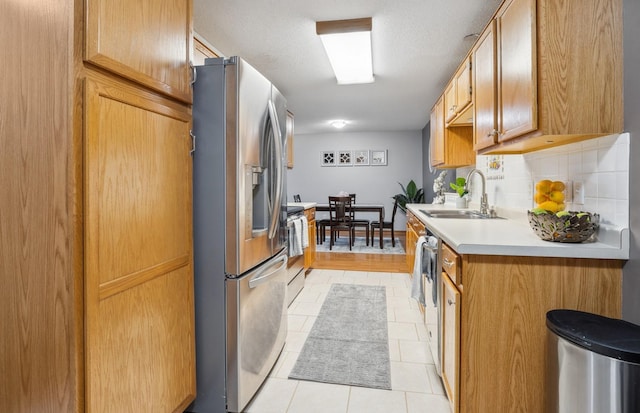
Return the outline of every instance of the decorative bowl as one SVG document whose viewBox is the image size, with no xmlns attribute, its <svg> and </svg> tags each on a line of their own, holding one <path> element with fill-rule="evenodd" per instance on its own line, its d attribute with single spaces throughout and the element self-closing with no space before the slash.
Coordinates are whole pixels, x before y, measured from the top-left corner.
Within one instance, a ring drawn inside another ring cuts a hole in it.
<svg viewBox="0 0 640 413">
<path fill-rule="evenodd" d="M 543 240 L 547 241 L 571 243 L 577 243 L 586 241 L 593 237 L 597 230 L 599 225 L 599 215 L 594 213 L 569 211 L 564 215 L 560 216 L 550 212 L 546 213 L 538 214 L 528 211 L 528 219 L 531 227 L 536 234 Z"/>
</svg>

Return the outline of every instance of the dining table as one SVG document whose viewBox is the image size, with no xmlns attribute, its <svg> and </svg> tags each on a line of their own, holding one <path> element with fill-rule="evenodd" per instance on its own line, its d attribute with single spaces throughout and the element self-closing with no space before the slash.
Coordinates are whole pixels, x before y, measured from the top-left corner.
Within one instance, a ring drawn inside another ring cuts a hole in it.
<svg viewBox="0 0 640 413">
<path fill-rule="evenodd" d="M 356 215 L 359 212 L 377 212 L 379 216 L 378 222 L 382 223 L 384 218 L 384 205 L 380 204 L 352 204 L 351 207 Z M 329 212 L 329 204 L 325 204 L 318 203 L 316 206 L 316 212 Z M 383 231 L 379 231 L 379 243 L 380 249 L 383 249 Z"/>
</svg>

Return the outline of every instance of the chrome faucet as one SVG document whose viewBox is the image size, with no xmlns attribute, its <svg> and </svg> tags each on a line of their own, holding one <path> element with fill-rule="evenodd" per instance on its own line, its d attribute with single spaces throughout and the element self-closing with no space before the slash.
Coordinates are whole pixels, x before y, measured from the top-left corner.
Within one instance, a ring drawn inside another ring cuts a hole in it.
<svg viewBox="0 0 640 413">
<path fill-rule="evenodd" d="M 486 182 L 484 174 L 479 170 L 474 168 L 467 175 L 464 189 L 468 192 L 470 185 L 470 179 L 475 172 L 481 177 L 482 181 L 482 192 L 480 204 L 480 214 L 485 215 L 489 215 L 487 194 L 486 193 Z"/>
</svg>

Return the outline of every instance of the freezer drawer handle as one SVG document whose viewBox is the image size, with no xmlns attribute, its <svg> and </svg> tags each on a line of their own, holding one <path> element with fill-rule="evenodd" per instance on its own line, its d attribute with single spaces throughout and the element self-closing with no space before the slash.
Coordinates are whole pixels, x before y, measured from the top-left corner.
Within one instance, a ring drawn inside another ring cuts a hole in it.
<svg viewBox="0 0 640 413">
<path fill-rule="evenodd" d="M 254 288 L 261 284 L 265 282 L 272 276 L 282 270 L 286 268 L 288 260 L 287 255 L 282 255 L 273 261 L 272 265 L 267 268 L 271 268 L 276 264 L 282 261 L 282 264 L 276 269 L 265 274 L 266 268 L 259 273 L 254 276 L 249 282 L 249 287 Z"/>
</svg>

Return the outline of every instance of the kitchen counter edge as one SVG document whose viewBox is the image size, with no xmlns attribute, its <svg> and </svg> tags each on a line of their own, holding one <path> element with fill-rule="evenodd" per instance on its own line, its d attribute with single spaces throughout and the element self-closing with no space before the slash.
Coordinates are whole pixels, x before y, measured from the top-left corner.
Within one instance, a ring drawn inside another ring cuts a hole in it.
<svg viewBox="0 0 640 413">
<path fill-rule="evenodd" d="M 505 219 L 452 219 L 430 218 L 420 210 L 456 209 L 450 205 L 418 204 L 408 204 L 407 208 L 431 231 L 459 254 L 559 257 L 606 259 L 618 259 L 625 260 L 629 259 L 629 229 L 601 224 L 597 236 L 597 242 L 573 243 L 564 243 L 544 241 L 537 236 L 530 227 L 525 213 L 513 210 L 500 210 L 499 215 Z"/>
<path fill-rule="evenodd" d="M 317 207 L 315 206 L 318 204 L 314 202 L 291 202 L 287 203 L 287 206 L 297 206 L 302 207 L 306 210 Z"/>
</svg>

